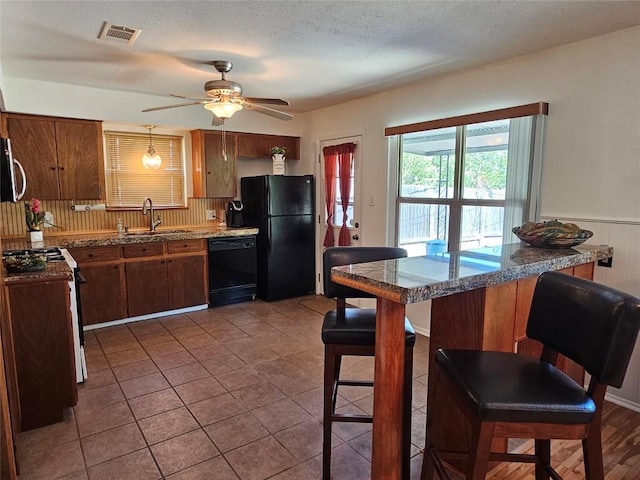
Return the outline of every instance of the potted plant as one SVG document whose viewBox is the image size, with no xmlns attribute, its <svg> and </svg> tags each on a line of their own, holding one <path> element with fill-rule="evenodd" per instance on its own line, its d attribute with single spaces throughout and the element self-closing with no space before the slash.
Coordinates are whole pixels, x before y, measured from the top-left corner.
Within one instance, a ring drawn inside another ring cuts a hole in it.
<svg viewBox="0 0 640 480">
<path fill-rule="evenodd" d="M 45 213 L 41 211 L 40 202 L 38 198 L 32 198 L 29 202 L 25 202 L 24 206 L 25 210 L 25 220 L 27 228 L 27 237 L 32 242 L 43 242 L 43 236 L 40 227 L 45 221 Z"/>
<path fill-rule="evenodd" d="M 284 155 L 286 152 L 286 147 L 274 146 L 269 150 L 272 156 L 273 166 L 273 175 L 284 175 L 285 172 Z"/>
<path fill-rule="evenodd" d="M 274 146 L 270 149 L 270 153 L 273 155 L 279 154 L 284 155 L 286 152 L 286 147 Z"/>
</svg>

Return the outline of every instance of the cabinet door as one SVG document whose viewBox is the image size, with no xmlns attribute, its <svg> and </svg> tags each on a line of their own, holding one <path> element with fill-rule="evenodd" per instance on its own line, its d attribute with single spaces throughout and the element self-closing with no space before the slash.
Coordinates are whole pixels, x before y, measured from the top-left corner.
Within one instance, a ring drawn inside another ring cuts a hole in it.
<svg viewBox="0 0 640 480">
<path fill-rule="evenodd" d="M 64 408 L 71 407 L 77 403 L 77 397 L 71 321 L 69 288 L 66 281 L 54 281 L 9 286 L 8 291 L 15 350 L 16 367 L 23 431 L 62 421 Z"/>
<path fill-rule="evenodd" d="M 168 258 L 168 285 L 170 308 L 175 309 L 204 304 L 208 303 L 206 255 L 192 255 L 190 256 L 176 256 Z"/>
<path fill-rule="evenodd" d="M 169 303 L 167 273 L 167 265 L 165 259 L 155 259 L 157 260 L 139 261 L 133 261 L 127 262 L 125 267 L 126 275 L 126 283 L 128 310 L 129 317 L 131 317 L 164 311 L 169 309 Z"/>
<path fill-rule="evenodd" d="M 9 117 L 7 120 L 13 155 L 24 167 L 27 180 L 27 187 L 24 198 L 28 199 L 34 197 L 47 200 L 55 200 L 60 198 L 56 149 L 55 126 L 54 121 Z"/>
<path fill-rule="evenodd" d="M 98 122 L 73 122 L 55 121 L 55 128 L 59 175 L 60 191 L 60 199 L 101 199 L 102 174 L 103 169 L 101 131 Z"/>
<path fill-rule="evenodd" d="M 226 158 L 223 156 L 222 137 L 220 133 L 206 133 L 204 136 L 204 144 L 206 173 L 206 189 L 207 197 L 214 197 L 231 198 L 236 195 L 236 165 L 237 161 L 235 143 L 236 140 L 234 135 L 226 134 Z"/>
<path fill-rule="evenodd" d="M 275 146 L 283 147 L 286 149 L 285 158 L 289 160 L 296 160 L 300 158 L 299 151 L 299 137 L 281 136 L 268 136 L 268 145 L 267 152 L 270 152 L 271 148 Z"/>
<path fill-rule="evenodd" d="M 257 134 L 237 134 L 238 142 L 238 157 L 249 158 L 270 158 L 269 151 L 270 147 L 268 137 L 269 136 Z"/>
<path fill-rule="evenodd" d="M 81 267 L 82 274 L 87 278 L 87 283 L 80 285 L 82 316 L 83 325 L 90 325 L 122 319 L 127 317 L 124 274 L 124 264 L 120 263 L 85 265 Z"/>
</svg>

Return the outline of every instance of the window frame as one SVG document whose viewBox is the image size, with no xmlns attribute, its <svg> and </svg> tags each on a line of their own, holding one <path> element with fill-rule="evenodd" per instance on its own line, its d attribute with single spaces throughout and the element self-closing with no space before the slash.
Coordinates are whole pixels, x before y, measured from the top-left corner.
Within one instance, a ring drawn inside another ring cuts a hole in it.
<svg viewBox="0 0 640 480">
<path fill-rule="evenodd" d="M 522 213 L 530 220 L 537 218 L 538 200 L 540 184 L 542 153 L 542 144 L 546 117 L 548 113 L 548 104 L 543 102 L 448 118 L 386 128 L 384 134 L 395 139 L 395 155 L 397 159 L 394 219 L 393 245 L 398 245 L 400 232 L 400 210 L 402 204 L 436 205 L 444 205 L 449 207 L 449 216 L 447 228 L 448 251 L 461 250 L 462 211 L 465 206 L 473 206 L 502 207 L 506 213 L 507 199 L 463 199 L 464 154 L 466 147 L 466 129 L 470 125 L 498 120 L 510 120 L 521 117 L 534 117 L 532 136 L 532 156 L 529 168 L 529 194 Z M 402 165 L 403 143 L 402 134 L 442 129 L 448 127 L 456 127 L 453 197 L 449 198 L 426 198 L 402 197 Z M 507 243 L 505 238 L 502 243 Z"/>
<path fill-rule="evenodd" d="M 187 208 L 187 177 L 185 147 L 185 140 L 183 135 L 175 134 L 152 134 L 151 138 L 155 149 L 162 159 L 162 164 L 158 170 L 146 170 L 142 167 L 142 157 L 149 147 L 149 133 L 112 130 L 103 131 L 104 141 L 105 202 L 108 210 L 137 210 L 141 208 L 143 199 L 148 196 L 152 198 L 155 209 L 162 210 Z M 124 168 L 126 175 L 133 179 L 128 182 L 130 186 L 138 187 L 137 176 L 142 184 L 144 180 L 151 182 L 149 190 L 139 194 L 135 192 L 113 196 L 114 191 L 121 189 L 127 185 L 119 181 L 118 176 L 122 174 Z M 122 162 L 112 158 L 113 142 L 121 138 L 130 143 L 128 147 L 129 151 L 123 153 L 129 156 Z M 153 186 L 154 180 L 174 182 L 177 188 L 172 189 L 173 193 L 165 197 L 151 192 L 152 188 L 160 188 L 157 184 Z M 127 202 L 128 197 L 140 196 L 139 200 Z M 125 171 L 134 168 L 137 172 Z M 121 168 L 118 164 L 125 164 Z"/>
</svg>

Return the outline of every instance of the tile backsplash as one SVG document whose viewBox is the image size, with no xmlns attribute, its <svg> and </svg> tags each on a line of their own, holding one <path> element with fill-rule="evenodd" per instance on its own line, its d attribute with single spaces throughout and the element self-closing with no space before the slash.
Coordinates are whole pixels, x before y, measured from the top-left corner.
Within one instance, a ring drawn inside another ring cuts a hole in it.
<svg viewBox="0 0 640 480">
<path fill-rule="evenodd" d="M 102 231 L 115 231 L 118 218 L 122 219 L 123 225 L 133 228 L 144 228 L 148 226 L 149 220 L 148 216 L 142 216 L 140 210 L 126 211 L 91 210 L 87 211 L 75 211 L 71 209 L 73 203 L 68 200 L 41 200 L 41 210 L 51 212 L 53 216 L 53 223 L 57 226 L 42 228 L 45 236 L 61 234 Z M 217 223 L 216 221 L 206 220 L 206 210 L 213 210 L 219 212 L 224 209 L 229 199 L 223 198 L 188 198 L 188 208 L 182 209 L 156 209 L 162 220 L 162 227 L 172 226 L 205 225 Z M 24 203 L 20 201 L 16 203 L 4 202 L 0 204 L 2 223 L 0 233 L 2 237 L 24 236 L 26 232 L 26 226 L 24 216 Z M 101 201 L 86 201 L 76 200 L 74 204 L 91 205 L 101 204 Z"/>
</svg>

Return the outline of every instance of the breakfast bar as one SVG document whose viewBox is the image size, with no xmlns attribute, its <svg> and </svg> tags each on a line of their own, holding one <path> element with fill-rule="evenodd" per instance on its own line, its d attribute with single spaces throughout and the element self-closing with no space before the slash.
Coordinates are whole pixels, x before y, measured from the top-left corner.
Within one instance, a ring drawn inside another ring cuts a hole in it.
<svg viewBox="0 0 640 480">
<path fill-rule="evenodd" d="M 522 243 L 514 243 L 463 251 L 334 267 L 331 272 L 333 281 L 377 295 L 374 409 L 372 463 L 372 480 L 397 480 L 401 479 L 402 397 L 404 355 L 404 321 L 406 304 L 431 300 L 430 352 L 429 371 L 432 371 L 435 352 L 440 348 L 457 348 L 508 351 L 535 355 L 538 347 L 526 335 L 526 323 L 537 276 L 546 271 L 555 270 L 592 280 L 596 261 L 612 258 L 613 248 L 603 245 L 582 245 L 571 248 L 555 249 L 535 248 Z M 438 432 L 448 448 L 463 450 L 466 444 L 464 418 L 452 409 L 447 413 L 446 431 Z M 572 377 L 580 379 L 583 373 L 565 358 L 563 369 Z M 430 395 L 433 390 L 430 374 L 427 409 L 431 403 Z M 492 446 L 497 451 L 506 449 L 506 442 Z"/>
</svg>

